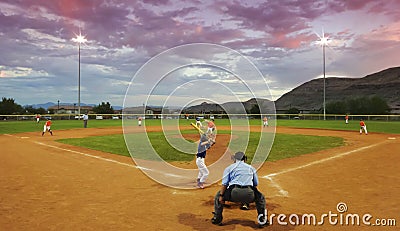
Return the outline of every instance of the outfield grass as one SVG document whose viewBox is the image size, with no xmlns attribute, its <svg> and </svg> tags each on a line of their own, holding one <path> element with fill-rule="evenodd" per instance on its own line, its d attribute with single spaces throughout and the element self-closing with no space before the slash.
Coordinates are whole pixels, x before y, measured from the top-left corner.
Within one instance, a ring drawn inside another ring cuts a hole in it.
<svg viewBox="0 0 400 231">
<path fill-rule="evenodd" d="M 277 120 L 277 126 L 284 126 L 302 128 L 315 128 L 319 129 L 340 130 L 346 130 L 359 131 L 360 127 L 358 120 L 349 120 L 349 124 L 345 124 L 345 120 L 325 120 L 327 121 L 321 120 Z M 392 121 L 388 122 L 384 121 L 365 121 L 369 133 L 377 132 L 382 133 L 400 134 L 400 122 L 396 122 Z"/>
<path fill-rule="evenodd" d="M 32 132 L 36 131 L 40 132 L 43 131 L 43 127 L 45 123 L 45 120 L 43 120 L 38 123 L 35 121 L 0 121 L 0 134 L 12 134 L 24 132 Z M 83 120 L 52 120 L 52 124 L 51 127 L 53 131 L 59 130 L 70 129 L 83 128 Z M 121 120 L 88 120 L 88 128 L 96 128 L 114 126 L 121 126 Z"/>
<path fill-rule="evenodd" d="M 337 130 L 348 130 L 359 131 L 359 121 L 350 119 L 349 124 L 345 125 L 344 120 L 285 120 L 276 120 L 278 126 L 283 126 L 303 128 L 311 128 Z M 27 132 L 42 131 L 45 121 L 43 120 L 38 124 L 33 121 L 0 121 L 0 134 L 13 134 L 23 132 Z M 400 134 L 400 122 L 388 121 L 390 122 L 378 121 L 366 121 L 368 131 L 372 133 L 376 132 L 385 133 Z M 81 128 L 83 127 L 83 121 L 73 120 L 52 120 L 52 130 L 59 130 Z M 122 126 L 122 120 L 89 120 L 88 125 L 89 128 L 96 128 L 114 126 Z M 227 119 L 216 119 L 215 122 L 218 129 L 218 126 L 241 125 L 247 125 L 247 120 L 234 120 L 230 121 Z M 174 120 L 162 120 L 165 125 L 175 124 L 179 123 L 179 125 L 188 125 L 195 120 L 188 120 L 182 119 L 178 121 Z M 156 120 L 150 119 L 143 122 L 145 126 L 161 126 L 161 120 Z M 262 121 L 257 119 L 248 120 L 249 125 L 256 126 L 262 124 Z M 138 121 L 135 120 L 126 121 L 129 125 L 136 126 Z M 272 123 L 275 121 L 269 121 Z"/>
<path fill-rule="evenodd" d="M 310 153 L 343 145 L 344 143 L 343 139 L 338 137 L 327 137 L 303 135 L 277 134 L 269 156 L 267 161 L 274 161 Z M 124 137 L 120 133 L 115 135 L 101 136 L 83 138 L 63 139 L 57 141 L 68 144 L 85 147 L 90 149 L 102 151 L 125 156 L 129 156 L 128 150 L 126 147 Z M 152 144 L 155 149 L 165 161 L 189 161 L 193 160 L 194 156 L 193 154 L 187 154 L 177 151 L 166 142 L 163 132 L 149 132 L 148 134 Z M 260 133 L 252 132 L 250 134 L 249 145 L 246 151 L 250 161 L 253 156 L 258 143 Z M 133 153 L 134 157 L 143 158 L 148 158 L 144 156 L 137 156 L 137 153 Z"/>
</svg>

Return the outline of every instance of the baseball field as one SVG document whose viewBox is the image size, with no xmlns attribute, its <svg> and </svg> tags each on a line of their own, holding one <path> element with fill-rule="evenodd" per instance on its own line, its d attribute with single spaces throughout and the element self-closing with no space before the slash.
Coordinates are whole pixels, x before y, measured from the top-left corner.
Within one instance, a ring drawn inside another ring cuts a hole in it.
<svg viewBox="0 0 400 231">
<path fill-rule="evenodd" d="M 213 209 L 213 197 L 220 188 L 220 183 L 210 184 L 204 189 L 177 189 L 164 186 L 149 178 L 135 165 L 125 145 L 120 120 L 89 121 L 89 128 L 83 129 L 81 121 L 54 121 L 52 127 L 54 137 L 47 133 L 41 137 L 43 123 L 37 124 L 31 121 L 9 122 L 0 122 L 0 230 L 257 230 L 255 205 L 251 204 L 249 211 L 240 210 L 238 204 L 228 203 L 224 211 L 223 226 L 214 226 L 210 221 Z M 398 230 L 400 215 L 400 174 L 398 168 L 400 161 L 400 122 L 379 122 L 367 121 L 369 135 L 360 135 L 357 121 L 352 121 L 347 125 L 342 121 L 277 120 L 275 141 L 268 159 L 258 171 L 260 182 L 259 189 L 266 196 L 268 215 L 272 224 L 263 230 Z M 145 126 L 132 126 L 133 133 L 147 132 L 152 143 L 159 153 L 166 153 L 161 157 L 171 164 L 185 168 L 196 168 L 194 156 L 174 151 L 162 137 L 162 127 L 155 121 L 145 121 Z M 229 135 L 229 122 L 215 120 L 218 130 L 217 143 L 207 152 L 206 165 L 212 164 L 225 152 L 228 142 L 234 142 L 235 138 Z M 261 132 L 271 132 L 271 128 L 261 128 L 261 121 L 255 120 L 250 123 L 250 145 L 246 151 L 250 156 L 254 149 L 252 139 L 257 140 Z M 195 143 L 198 135 L 187 121 L 180 121 L 180 128 L 184 138 Z M 196 185 L 196 178 L 190 184 Z"/>
</svg>

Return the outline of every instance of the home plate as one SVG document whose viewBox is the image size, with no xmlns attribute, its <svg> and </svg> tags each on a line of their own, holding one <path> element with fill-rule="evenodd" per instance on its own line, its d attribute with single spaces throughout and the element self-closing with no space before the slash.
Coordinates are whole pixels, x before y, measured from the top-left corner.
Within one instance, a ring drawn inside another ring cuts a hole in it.
<svg viewBox="0 0 400 231">
<path fill-rule="evenodd" d="M 397 138 L 393 137 L 388 137 L 389 140 L 395 140 Z"/>
</svg>

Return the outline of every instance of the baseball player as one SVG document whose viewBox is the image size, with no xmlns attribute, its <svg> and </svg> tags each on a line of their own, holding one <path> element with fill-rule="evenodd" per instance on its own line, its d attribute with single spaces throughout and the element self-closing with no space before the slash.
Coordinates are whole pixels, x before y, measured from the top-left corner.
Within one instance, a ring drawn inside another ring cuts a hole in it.
<svg viewBox="0 0 400 231">
<path fill-rule="evenodd" d="M 51 123 L 52 123 L 50 119 L 48 119 L 45 123 L 44 128 L 42 133 L 42 137 L 44 135 L 46 131 L 50 132 L 50 133 L 53 137 L 53 134 L 51 128 Z"/>
<path fill-rule="evenodd" d="M 208 126 L 207 130 L 207 134 L 213 134 L 214 131 L 216 127 L 213 119 L 212 119 L 208 121 L 207 122 L 207 128 Z"/>
<path fill-rule="evenodd" d="M 234 162 L 224 170 L 222 181 L 222 186 L 220 191 L 218 191 L 214 199 L 214 215 L 211 220 L 213 224 L 220 225 L 222 224 L 223 217 L 222 215 L 224 202 L 227 201 L 247 203 L 255 202 L 258 214 L 257 218 L 259 226 L 262 227 L 269 224 L 266 215 L 266 204 L 264 195 L 257 189 L 258 181 L 258 177 L 255 168 L 245 162 L 247 158 L 243 152 L 238 152 L 233 156 Z"/>
<path fill-rule="evenodd" d="M 205 163 L 206 152 L 214 143 L 213 139 L 208 138 L 206 134 L 201 134 L 200 139 L 198 146 L 198 151 L 196 155 L 196 164 L 199 170 L 198 176 L 197 179 L 197 187 L 201 188 L 202 190 L 204 187 L 204 183 L 209 174 L 209 171 Z"/>
<path fill-rule="evenodd" d="M 139 116 L 138 119 L 138 126 L 141 126 L 142 124 L 142 117 Z"/>
<path fill-rule="evenodd" d="M 36 116 L 36 122 L 39 123 L 40 119 L 41 116 L 38 114 Z"/>
<path fill-rule="evenodd" d="M 349 117 L 346 113 L 345 118 L 345 124 L 348 124 Z"/>
<path fill-rule="evenodd" d="M 201 119 L 198 117 L 196 117 L 196 126 L 200 128 L 202 128 L 202 126 Z"/>
<path fill-rule="evenodd" d="M 268 127 L 268 118 L 265 116 L 263 119 L 263 127 L 267 127 L 266 126 Z"/>
<path fill-rule="evenodd" d="M 364 129 L 366 135 L 368 135 L 367 128 L 365 123 L 362 118 L 361 120 L 360 118 L 360 134 L 361 136 Z"/>
</svg>

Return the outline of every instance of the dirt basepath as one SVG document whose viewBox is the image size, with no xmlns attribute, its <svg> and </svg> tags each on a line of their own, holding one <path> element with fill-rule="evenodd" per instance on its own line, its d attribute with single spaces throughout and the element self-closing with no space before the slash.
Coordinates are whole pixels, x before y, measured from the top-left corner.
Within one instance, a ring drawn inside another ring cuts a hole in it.
<svg viewBox="0 0 400 231">
<path fill-rule="evenodd" d="M 56 139 L 122 133 L 120 128 L 89 129 L 54 131 L 55 136 L 40 136 L 40 132 L 11 135 L 0 135 L 0 230 L 256 230 L 256 212 L 253 204 L 250 211 L 241 211 L 234 203 L 224 210 L 224 226 L 219 227 L 211 224 L 212 198 L 219 189 L 219 185 L 213 185 L 203 190 L 178 190 L 162 186 L 148 178 L 138 169 L 134 167 L 132 160 L 129 158 L 67 145 L 55 142 Z M 375 218 L 396 218 L 400 223 L 400 173 L 397 168 L 400 161 L 400 135 L 379 134 L 359 135 L 355 132 L 284 128 L 279 127 L 276 132 L 328 136 L 339 136 L 345 138 L 346 146 L 274 162 L 268 162 L 259 170 L 260 190 L 266 195 L 269 214 L 296 214 L 313 213 L 319 216 L 330 211 L 338 213 L 335 206 L 340 202 L 346 202 L 349 213 L 369 214 L 374 215 L 370 222 L 375 222 Z M 263 230 L 314 230 L 318 228 L 325 230 L 375 230 L 378 227 L 330 225 L 327 219 L 322 227 L 308 226 L 278 225 L 275 217 L 273 225 Z M 386 227 L 382 230 L 395 230 L 395 227 Z"/>
</svg>

